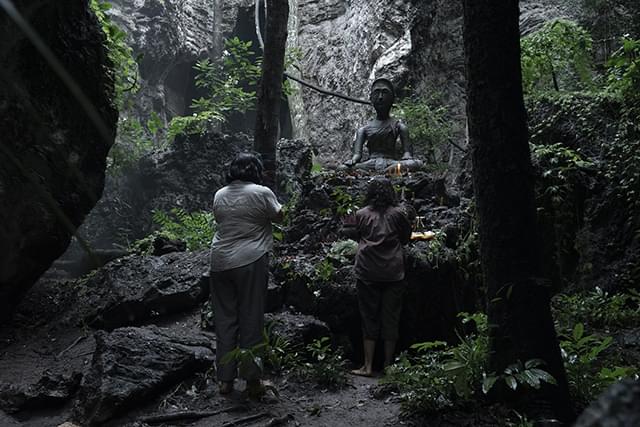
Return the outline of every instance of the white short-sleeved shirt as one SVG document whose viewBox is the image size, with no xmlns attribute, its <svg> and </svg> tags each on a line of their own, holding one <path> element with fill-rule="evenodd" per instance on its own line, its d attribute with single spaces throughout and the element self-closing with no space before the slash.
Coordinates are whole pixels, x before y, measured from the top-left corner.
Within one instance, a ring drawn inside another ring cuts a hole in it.
<svg viewBox="0 0 640 427">
<path fill-rule="evenodd" d="M 211 271 L 222 271 L 244 266 L 256 261 L 273 247 L 272 228 L 271 224 L 282 208 L 275 195 L 268 187 L 244 181 L 236 180 L 216 192 L 214 199 L 213 211 L 217 224 L 217 229 L 211 244 Z"/>
</svg>

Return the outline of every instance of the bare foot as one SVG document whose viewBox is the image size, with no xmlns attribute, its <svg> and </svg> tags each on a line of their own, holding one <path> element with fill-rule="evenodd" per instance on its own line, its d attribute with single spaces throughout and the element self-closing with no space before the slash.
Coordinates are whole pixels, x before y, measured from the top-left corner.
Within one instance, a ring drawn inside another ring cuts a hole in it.
<svg viewBox="0 0 640 427">
<path fill-rule="evenodd" d="M 362 368 L 351 370 L 351 374 L 359 376 L 370 377 L 374 376 L 373 375 L 372 371 L 368 370 L 363 366 Z"/>
</svg>

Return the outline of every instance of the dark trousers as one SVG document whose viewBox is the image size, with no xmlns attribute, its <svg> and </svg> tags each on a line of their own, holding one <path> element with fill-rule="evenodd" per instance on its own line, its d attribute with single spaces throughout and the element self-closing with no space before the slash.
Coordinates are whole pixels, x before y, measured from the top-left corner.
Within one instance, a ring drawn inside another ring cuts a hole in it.
<svg viewBox="0 0 640 427">
<path fill-rule="evenodd" d="M 403 280 L 395 282 L 380 282 L 357 280 L 358 300 L 362 323 L 363 336 L 365 339 L 376 340 L 381 337 L 383 340 L 394 341 L 398 339 L 398 333 L 403 297 L 406 287 L 406 282 Z"/>
<path fill-rule="evenodd" d="M 268 277 L 268 255 L 266 254 L 258 260 L 248 265 L 219 272 L 212 272 L 211 290 L 213 301 L 216 336 L 216 356 L 217 378 L 222 381 L 232 381 L 237 375 L 237 360 L 231 360 L 227 363 L 221 363 L 226 354 L 238 347 L 245 349 L 250 349 L 263 340 L 264 316 Z M 251 380 L 259 378 L 261 370 L 252 363 L 243 374 L 246 379 Z"/>
</svg>

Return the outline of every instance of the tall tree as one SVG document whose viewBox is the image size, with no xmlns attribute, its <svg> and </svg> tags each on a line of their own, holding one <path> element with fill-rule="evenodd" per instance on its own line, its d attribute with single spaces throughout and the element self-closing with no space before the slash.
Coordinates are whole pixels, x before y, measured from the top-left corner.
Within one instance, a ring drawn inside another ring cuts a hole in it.
<svg viewBox="0 0 640 427">
<path fill-rule="evenodd" d="M 264 167 L 264 173 L 265 185 L 275 189 L 276 151 L 276 146 L 279 136 L 280 102 L 282 94 L 282 85 L 284 66 L 285 49 L 287 37 L 287 27 L 289 10 L 288 5 L 288 0 L 267 0 L 266 29 L 262 70 L 262 74 L 259 86 L 257 100 L 257 114 L 254 139 L 254 149 L 261 154 Z"/>
<path fill-rule="evenodd" d="M 551 405 L 557 417 L 567 420 L 573 416 L 570 404 L 566 376 L 550 310 L 550 290 L 547 281 L 541 277 L 541 253 L 536 231 L 536 211 L 534 199 L 534 177 L 530 154 L 525 110 L 523 97 L 520 60 L 519 13 L 518 0 L 463 0 L 465 63 L 467 79 L 467 112 L 473 164 L 473 183 L 477 207 L 483 276 L 487 287 L 488 317 L 490 328 L 490 367 L 499 374 L 510 364 L 531 359 L 543 359 L 546 363 L 546 368 L 557 380 L 558 386 L 547 386 L 536 397 Z"/>
</svg>

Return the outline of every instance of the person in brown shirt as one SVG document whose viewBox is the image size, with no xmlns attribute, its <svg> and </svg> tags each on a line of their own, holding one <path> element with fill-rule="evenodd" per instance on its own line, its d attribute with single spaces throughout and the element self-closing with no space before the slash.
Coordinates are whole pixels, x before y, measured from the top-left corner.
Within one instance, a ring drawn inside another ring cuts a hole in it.
<svg viewBox="0 0 640 427">
<path fill-rule="evenodd" d="M 405 285 L 405 276 L 403 246 L 409 242 L 411 234 L 411 224 L 404 210 L 398 205 L 394 189 L 389 179 L 382 177 L 375 177 L 368 186 L 365 200 L 366 206 L 355 213 L 355 226 L 349 234 L 359 241 L 355 262 L 355 273 L 357 281 L 358 300 L 362 323 L 364 354 L 364 366 L 351 372 L 356 375 L 371 376 L 374 351 L 377 338 L 382 338 L 384 342 L 384 363 L 386 367 L 392 362 L 398 335 L 399 322 Z"/>
</svg>

